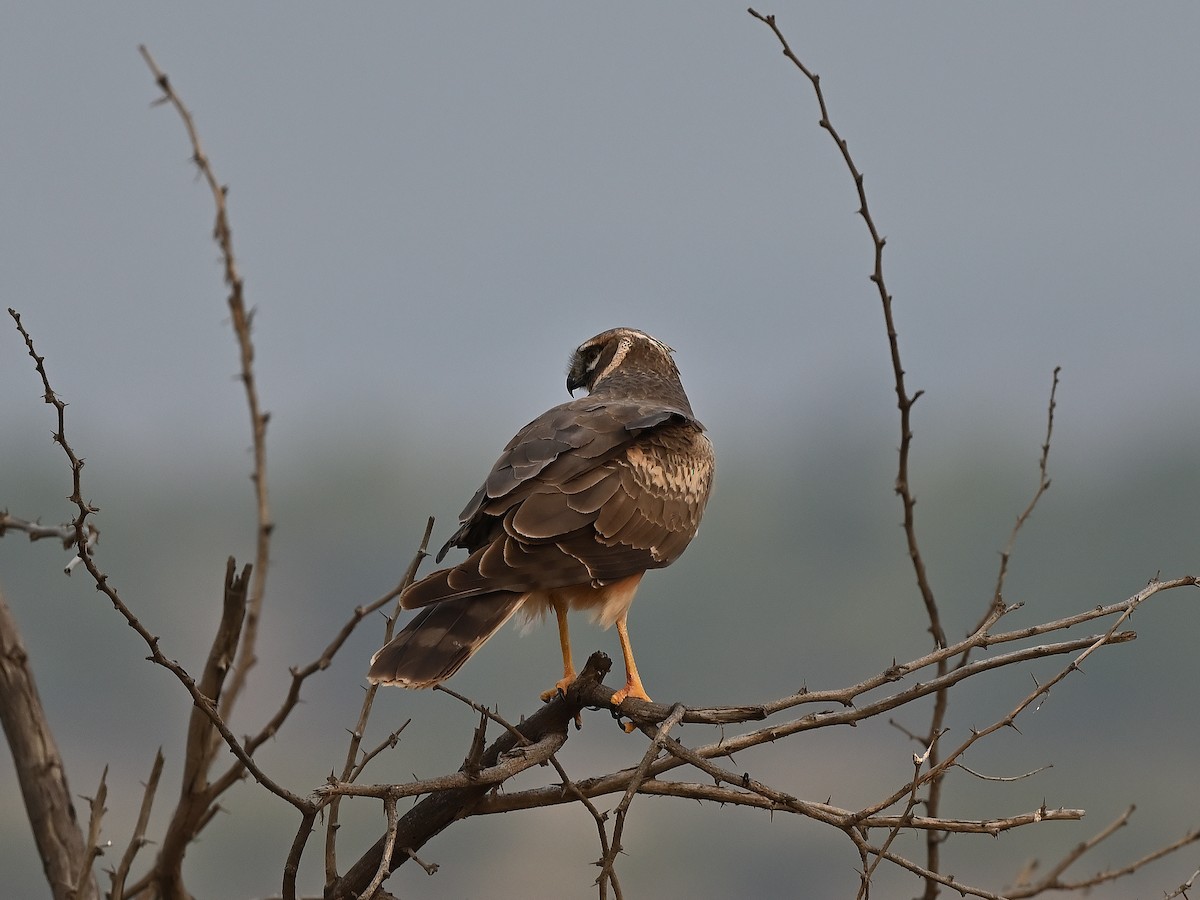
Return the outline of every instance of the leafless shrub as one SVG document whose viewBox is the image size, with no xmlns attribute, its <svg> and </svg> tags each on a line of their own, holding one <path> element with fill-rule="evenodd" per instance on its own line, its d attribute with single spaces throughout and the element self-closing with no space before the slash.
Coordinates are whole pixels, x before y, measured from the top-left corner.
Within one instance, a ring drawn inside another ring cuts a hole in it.
<svg viewBox="0 0 1200 900">
<path fill-rule="evenodd" d="M 325 898 L 390 896 L 382 888 L 392 871 L 412 860 L 432 875 L 438 867 L 416 856 L 429 840 L 462 818 L 577 803 L 595 823 L 599 848 L 597 890 L 601 898 L 625 896 L 617 872 L 627 822 L 640 795 L 655 795 L 799 816 L 836 829 L 854 846 L 861 863 L 856 896 L 868 897 L 880 866 L 898 867 L 917 875 L 927 899 L 946 889 L 981 898 L 1039 897 L 1056 891 L 1078 893 L 1120 878 L 1199 840 L 1198 830 L 1127 864 L 1074 878 L 1066 872 L 1129 820 L 1133 808 L 1035 874 L 1017 874 L 1007 889 L 967 883 L 952 875 L 941 848 L 949 833 L 997 834 L 1083 817 L 1083 809 L 1038 807 L 1015 814 L 954 817 L 942 813 L 949 777 L 956 769 L 976 778 L 994 778 L 966 768 L 965 752 L 1037 708 L 1056 686 L 1102 649 L 1128 644 L 1135 634 L 1125 628 L 1133 612 L 1159 593 L 1198 584 L 1195 575 L 1153 580 L 1131 597 L 1037 625 L 1002 630 L 1016 606 L 1004 602 L 1005 580 L 1019 534 L 1050 485 L 1049 462 L 1059 371 L 1053 371 L 1036 483 L 1001 555 L 993 594 L 971 632 L 958 640 L 948 637 L 923 561 L 909 471 L 913 407 L 922 392 L 908 389 L 883 262 L 885 243 L 870 211 L 862 174 L 830 116 L 819 77 L 795 54 L 773 16 L 748 11 L 772 32 L 784 55 L 813 88 L 821 125 L 837 145 L 851 179 L 874 252 L 870 279 L 878 292 L 890 353 L 901 430 L 895 488 L 902 504 L 905 541 L 932 639 L 929 651 L 839 689 L 788 691 L 769 703 L 708 708 L 634 702 L 621 707 L 647 740 L 639 765 L 580 778 L 569 775 L 556 756 L 585 710 L 611 710 L 607 657 L 597 652 L 565 695 L 531 709 L 519 723 L 508 722 L 484 705 L 443 688 L 476 711 L 480 720 L 457 772 L 400 784 L 363 782 L 368 764 L 396 744 L 399 729 L 368 750 L 363 744 L 377 688 L 367 687 L 341 770 L 322 785 L 284 786 L 256 761 L 256 751 L 287 724 L 308 678 L 325 670 L 363 619 L 394 602 L 425 556 L 432 520 L 401 583 L 371 604 L 356 608 L 315 660 L 291 670 L 291 682 L 276 710 L 255 733 L 238 738 L 226 723 L 254 668 L 259 623 L 263 614 L 273 527 L 267 488 L 266 415 L 258 397 L 250 314 L 243 298 L 223 187 L 204 151 L 189 111 L 147 50 L 141 51 L 162 93 L 159 102 L 173 107 L 186 128 L 194 162 L 215 203 L 214 239 L 219 247 L 251 425 L 257 529 L 254 563 L 240 567 L 230 558 L 225 575 L 221 619 L 198 677 L 172 659 L 95 557 L 94 507 L 83 499 L 83 462 L 68 438 L 66 408 L 19 312 L 9 311 L 57 418 L 54 438 L 72 471 L 74 520 L 49 527 L 3 512 L 0 530 L 59 540 L 76 554 L 66 569 L 82 568 L 149 650 L 149 659 L 182 685 L 191 702 L 181 790 L 161 835 L 147 833 L 164 766 L 160 751 L 145 784 L 137 822 L 102 890 L 95 874 L 109 784 L 103 778 L 90 801 L 86 831 L 77 820 L 64 770 L 13 615 L 0 601 L 0 713 L 50 887 L 56 898 L 187 898 L 183 860 L 188 847 L 212 824 L 222 796 L 249 775 L 268 793 L 297 811 L 297 830 L 287 857 L 280 861 L 282 897 L 298 897 L 297 870 L 320 817 L 324 817 Z M 911 776 L 863 808 L 849 809 L 797 795 L 754 776 L 742 761 L 805 732 L 879 718 L 932 697 L 927 726 L 915 734 Z M 1052 657 L 1062 660 L 1056 674 L 1012 700 L 1007 713 L 947 745 L 946 713 L 964 682 L 1001 669 Z M 340 806 L 348 798 L 367 798 L 382 804 L 381 837 L 342 871 L 337 843 Z M 550 766 L 542 785 L 501 793 L 497 788 L 534 766 Z M 683 743 L 672 734 L 684 723 L 714 726 L 707 743 Z M 920 854 L 900 855 L 896 839 L 906 831 L 924 835 Z M 1167 896 L 1186 896 L 1198 876 L 1194 874 Z M 134 873 L 140 852 L 153 843 L 158 851 Z M 401 815 L 398 800 L 423 797 Z M 594 801 L 615 798 L 611 811 Z M 223 749 L 235 760 L 222 769 Z"/>
</svg>

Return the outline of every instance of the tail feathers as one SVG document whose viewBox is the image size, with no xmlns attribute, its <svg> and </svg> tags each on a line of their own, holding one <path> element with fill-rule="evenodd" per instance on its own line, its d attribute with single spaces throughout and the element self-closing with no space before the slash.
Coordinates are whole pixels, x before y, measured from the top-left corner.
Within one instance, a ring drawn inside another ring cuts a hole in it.
<svg viewBox="0 0 1200 900">
<path fill-rule="evenodd" d="M 444 602 L 454 597 L 456 591 L 450 587 L 448 579 L 452 569 L 443 569 L 434 572 L 410 585 L 401 595 L 401 606 L 405 609 L 413 609 L 425 607 L 435 603 Z"/>
<path fill-rule="evenodd" d="M 427 606 L 397 635 L 373 656 L 367 678 L 373 684 L 393 684 L 408 688 L 428 688 L 450 677 L 507 621 L 526 599 L 526 594 L 503 591 L 443 601 Z"/>
</svg>

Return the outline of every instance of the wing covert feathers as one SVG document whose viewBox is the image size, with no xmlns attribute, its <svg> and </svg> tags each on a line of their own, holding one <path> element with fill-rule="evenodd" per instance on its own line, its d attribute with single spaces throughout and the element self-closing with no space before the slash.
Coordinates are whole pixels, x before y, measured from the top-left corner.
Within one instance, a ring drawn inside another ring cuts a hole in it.
<svg viewBox="0 0 1200 900">
<path fill-rule="evenodd" d="M 469 558 L 456 566 L 433 573 L 406 590 L 401 601 L 406 609 L 498 590 L 517 591 L 547 590 L 588 582 L 599 585 L 670 564 L 682 553 L 697 531 L 713 476 L 712 447 L 697 422 L 670 421 L 656 428 L 629 436 L 623 444 L 615 444 L 591 466 L 580 470 L 577 460 L 569 467 L 548 463 L 539 475 L 525 480 L 504 496 L 484 498 L 456 536 L 471 537 Z M 565 470 L 570 477 L 558 481 Z"/>
</svg>

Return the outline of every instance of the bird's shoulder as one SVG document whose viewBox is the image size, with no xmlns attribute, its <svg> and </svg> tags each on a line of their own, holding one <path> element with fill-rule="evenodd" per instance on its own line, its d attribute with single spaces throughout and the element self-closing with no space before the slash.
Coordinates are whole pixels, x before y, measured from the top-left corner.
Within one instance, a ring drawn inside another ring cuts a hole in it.
<svg viewBox="0 0 1200 900">
<path fill-rule="evenodd" d="M 543 483 L 564 483 L 617 456 L 624 447 L 641 439 L 649 432 L 661 432 L 664 438 L 679 441 L 686 436 L 703 434 L 703 427 L 687 410 L 649 400 L 625 399 L 616 400 L 589 396 L 570 401 L 550 409 L 523 427 L 508 443 L 492 468 L 481 490 L 488 499 L 496 499 L 506 496 L 534 477 Z M 470 504 L 462 515 L 469 516 Z"/>
<path fill-rule="evenodd" d="M 712 450 L 702 425 L 687 408 L 650 399 L 599 397 L 591 394 L 551 408 L 521 428 L 507 444 L 485 480 L 459 516 L 460 527 L 439 554 L 439 560 L 450 546 L 472 548 L 478 528 L 494 513 L 498 500 L 505 508 L 521 502 L 529 492 L 570 482 L 616 459 L 623 460 L 631 451 L 639 461 L 668 448 L 681 452 L 685 447 L 711 459 Z"/>
</svg>

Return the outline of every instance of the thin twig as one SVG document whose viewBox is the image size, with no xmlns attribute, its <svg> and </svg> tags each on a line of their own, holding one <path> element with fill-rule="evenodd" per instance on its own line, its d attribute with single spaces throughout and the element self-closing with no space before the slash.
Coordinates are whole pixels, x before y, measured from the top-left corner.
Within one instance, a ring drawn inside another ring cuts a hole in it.
<svg viewBox="0 0 1200 900">
<path fill-rule="evenodd" d="M 293 671 L 293 682 L 287 698 L 274 719 L 282 722 L 299 698 L 300 683 L 310 674 L 327 664 L 341 644 L 364 617 L 399 597 L 405 588 L 413 582 L 421 563 L 428 555 L 427 548 L 434 525 L 434 517 L 429 517 L 417 550 L 401 580 L 395 588 L 366 607 L 356 608 L 354 616 L 316 662 L 305 669 Z M 394 741 L 407 722 L 394 732 L 372 752 L 359 761 L 358 757 L 378 687 L 374 684 L 367 684 L 356 725 L 353 729 L 341 776 L 342 781 L 351 782 L 355 780 L 370 760 L 386 746 L 394 746 Z M 327 814 L 324 862 L 326 884 L 337 879 L 337 862 L 336 839 L 339 826 L 340 799 L 336 799 L 330 804 Z M 393 616 L 388 618 L 382 645 L 391 639 L 395 621 Z"/>
<path fill-rule="evenodd" d="M 1048 822 L 1079 821 L 1085 816 L 1085 810 L 1068 808 L 1043 808 L 1020 814 L 988 819 L 939 818 L 924 816 L 879 815 L 859 820 L 855 811 L 776 794 L 785 799 L 775 799 L 758 792 L 712 784 L 653 779 L 643 782 L 640 793 L 738 806 L 778 813 L 789 813 L 804 816 L 840 829 L 901 829 L 996 836 L 1006 831 Z M 490 804 L 476 812 L 491 813 L 494 807 Z"/>
<path fill-rule="evenodd" d="M 103 816 L 106 812 L 107 786 L 106 781 L 109 768 L 105 765 L 95 796 L 89 799 L 89 822 L 84 855 L 75 883 L 74 896 L 80 898 L 91 896 L 89 888 L 94 883 L 92 870 L 95 861 L 103 852 L 100 842 L 100 837 Z"/>
<path fill-rule="evenodd" d="M 359 624 L 371 614 L 398 596 L 404 585 L 402 583 L 368 605 L 355 608 L 351 616 L 317 658 L 305 665 L 289 669 L 291 681 L 287 692 L 276 711 L 257 733 L 246 738 L 245 746 L 249 754 L 253 754 L 264 743 L 276 735 L 300 701 L 303 684 L 309 677 L 328 668 L 332 663 L 334 656 L 342 647 Z M 213 781 L 213 795 L 219 795 L 245 776 L 245 769 L 236 761 L 227 771 Z"/>
<path fill-rule="evenodd" d="M 384 803 L 386 823 L 384 851 L 375 875 L 370 883 L 360 896 L 360 900 L 370 900 L 386 878 L 390 872 L 390 864 L 396 841 L 398 820 L 396 802 L 395 797 L 385 797 Z"/>
<path fill-rule="evenodd" d="M 1161 583 L 1155 580 L 1131 600 L 1106 634 L 1095 637 L 1079 648 L 1082 652 L 1050 679 L 1038 685 L 1007 714 L 983 729 L 973 729 L 969 737 L 952 750 L 945 758 L 935 763 L 931 759 L 931 768 L 916 781 L 918 785 L 935 783 L 950 767 L 954 766 L 970 747 L 989 735 L 1005 728 L 1013 727 L 1018 716 L 1048 694 L 1054 687 L 1072 673 L 1079 670 L 1081 663 L 1100 648 L 1111 643 L 1118 634 L 1117 630 L 1128 618 L 1142 601 L 1156 592 Z M 882 801 L 869 807 L 865 812 L 871 814 L 887 808 L 896 802 L 912 788 L 907 784 Z M 950 671 L 950 675 L 970 669 L 976 664 L 972 663 Z"/>
<path fill-rule="evenodd" d="M 149 631 L 123 600 L 111 583 L 108 575 L 99 568 L 91 551 L 87 547 L 86 532 L 87 518 L 99 509 L 83 500 L 81 474 L 84 463 L 68 442 L 65 432 L 65 409 L 67 405 L 52 389 L 44 365 L 44 358 L 37 355 L 33 341 L 16 311 L 10 308 L 9 312 L 16 324 L 43 384 L 45 402 L 54 407 L 57 413 L 57 428 L 51 438 L 63 449 L 73 473 L 72 494 L 67 498 L 79 511 L 72 524 L 76 532 L 76 545 L 81 548 L 81 561 L 96 584 L 97 589 L 103 593 L 126 622 L 141 638 L 150 650 L 149 660 L 171 672 L 189 693 L 193 702 L 206 714 L 229 748 L 249 770 L 255 779 L 270 791 L 301 810 L 308 808 L 309 802 L 276 783 L 256 764 L 229 728 L 210 699 L 200 691 L 195 681 L 179 663 L 166 656 L 161 650 L 159 638 Z"/>
<path fill-rule="evenodd" d="M 1002 603 L 1002 594 L 1010 560 L 1019 534 L 1031 516 L 1039 501 L 1048 489 L 1051 483 L 1048 473 L 1048 463 L 1053 431 L 1057 392 L 1061 367 L 1054 367 L 1047 411 L 1047 420 L 1045 438 L 1041 448 L 1038 469 L 1039 474 L 1037 487 L 1025 509 L 1019 514 L 1001 554 L 1001 559 L 993 595 L 993 604 Z"/>
<path fill-rule="evenodd" d="M 682 719 L 685 709 L 682 704 L 677 704 L 658 727 L 638 766 L 635 770 L 623 795 L 617 806 L 611 842 L 607 852 L 601 861 L 601 872 L 599 878 L 602 895 L 604 883 L 614 884 L 616 856 L 623 851 L 622 839 L 629 809 L 642 784 L 647 780 L 651 766 L 662 750 L 670 732 Z"/>
<path fill-rule="evenodd" d="M 440 868 L 439 864 L 426 862 L 413 851 L 409 848 L 403 848 L 405 855 L 419 866 L 429 875 L 434 875 Z"/>
<path fill-rule="evenodd" d="M 562 786 L 584 807 L 592 818 L 597 829 L 601 853 L 595 864 L 603 869 L 610 854 L 610 844 L 606 825 L 608 813 L 601 813 L 598 809 L 569 776 L 555 754 L 549 760 L 560 777 Z M 609 886 L 612 887 L 615 900 L 623 900 L 623 893 L 615 868 L 609 867 L 606 878 L 603 871 L 596 879 L 600 900 L 607 900 Z"/>
<path fill-rule="evenodd" d="M 318 807 L 314 804 L 301 810 L 301 821 L 285 862 L 283 873 L 282 893 L 284 900 L 296 900 L 296 890 L 297 878 L 301 859 L 308 839 L 314 829 L 314 824 L 319 811 Z"/>
<path fill-rule="evenodd" d="M 848 144 L 832 123 L 819 76 L 801 61 L 778 26 L 774 15 L 763 15 L 751 8 L 749 14 L 769 27 L 779 43 L 785 56 L 809 80 L 820 111 L 819 124 L 832 138 L 854 183 L 859 203 L 858 211 L 868 231 L 873 250 L 873 267 L 870 278 L 879 294 L 889 346 L 894 386 L 899 413 L 900 436 L 897 473 L 894 490 L 901 500 L 903 511 L 903 526 L 908 552 L 929 623 L 929 630 L 937 649 L 946 646 L 947 638 L 917 538 L 915 514 L 916 499 L 910 484 L 911 409 L 923 392 L 919 390 L 910 395 L 907 389 L 893 311 L 893 299 L 886 286 L 883 268 L 883 255 L 886 242 L 876 225 L 869 207 L 864 185 L 864 177 L 849 151 Z M 925 744 L 934 746 L 932 761 L 936 763 L 936 736 L 944 729 L 949 697 L 944 691 L 936 694 Z M 926 851 L 928 869 L 937 871 L 939 847 L 934 835 L 928 835 Z M 940 805 L 940 781 L 931 785 L 926 803 L 931 813 L 936 814 Z M 925 900 L 931 900 L 936 893 L 935 884 L 927 882 Z M 949 665 L 945 660 L 938 663 L 938 674 L 942 675 Z"/>
<path fill-rule="evenodd" d="M 175 109 L 185 127 L 192 151 L 192 161 L 210 189 L 215 207 L 213 235 L 222 255 L 225 282 L 229 290 L 227 301 L 239 350 L 241 368 L 239 377 L 243 384 L 250 417 L 254 465 L 251 478 L 255 489 L 257 528 L 255 557 L 244 630 L 235 671 L 220 708 L 223 715 L 229 718 L 246 682 L 247 675 L 257 661 L 256 653 L 258 629 L 266 587 L 266 580 L 270 557 L 270 540 L 274 527 L 270 511 L 267 483 L 266 432 L 269 415 L 261 409 L 253 363 L 255 352 L 251 334 L 253 313 L 246 310 L 243 294 L 243 286 L 234 251 L 227 207 L 228 187 L 220 183 L 202 146 L 192 115 L 172 86 L 167 75 L 158 65 L 145 45 L 139 45 L 139 51 L 151 71 L 162 94 L 159 102 L 168 103 Z"/>
<path fill-rule="evenodd" d="M 0 538 L 4 537 L 7 531 L 11 530 L 25 533 L 31 542 L 43 539 L 53 539 L 61 542 L 65 550 L 75 545 L 76 535 L 73 526 L 69 524 L 54 526 L 45 526 L 39 522 L 26 520 L 12 515 L 6 510 L 0 512 Z"/>
<path fill-rule="evenodd" d="M 394 749 L 399 743 L 399 737 L 411 722 L 411 718 L 404 721 L 396 730 L 390 733 L 378 744 L 369 750 L 361 751 L 361 757 L 352 767 L 344 780 L 354 781 L 362 774 L 369 763 L 382 752 L 389 749 Z"/>
<path fill-rule="evenodd" d="M 448 779 L 436 779 L 439 785 L 454 784 L 459 785 L 424 798 L 400 819 L 396 848 L 417 852 L 429 840 L 457 820 L 473 813 L 475 807 L 491 790 L 498 767 L 509 765 L 514 772 L 545 761 L 563 745 L 567 738 L 567 725 L 582 705 L 580 693 L 583 687 L 594 688 L 611 668 L 611 662 L 605 655 L 597 653 L 591 655 L 576 681 L 567 690 L 565 694 L 544 704 L 518 726 L 523 739 L 534 743 L 526 747 L 509 732 L 502 733 L 473 764 L 470 771 L 461 771 Z M 326 896 L 332 900 L 360 894 L 378 869 L 384 842 L 381 837 L 338 881 L 326 887 Z M 382 796 L 405 787 L 384 785 L 372 793 Z M 398 857 L 393 851 L 391 865 L 393 869 L 408 858 L 406 853 Z M 359 786 L 350 784 L 343 793 L 357 793 Z"/>
<path fill-rule="evenodd" d="M 1145 855 L 1122 867 L 1102 871 L 1092 876 L 1074 881 L 1064 881 L 1061 877 L 1067 868 L 1128 823 L 1135 809 L 1132 805 L 1094 836 L 1076 846 L 1035 884 L 1012 890 L 1007 894 L 1013 900 L 1031 897 L 1052 891 L 1073 892 L 1083 894 L 1103 884 L 1109 883 L 1132 874 L 1152 863 L 1185 847 L 1200 841 L 1200 830 L 1192 830 L 1177 840 Z M 1176 893 L 1167 896 L 1180 896 Z"/>
<path fill-rule="evenodd" d="M 874 251 L 874 265 L 869 279 L 875 286 L 881 302 L 889 345 L 897 403 L 900 413 L 900 436 L 899 461 L 895 490 L 901 499 L 904 513 L 904 529 L 911 561 L 930 623 L 930 631 L 937 646 L 945 646 L 946 640 L 917 539 L 914 512 L 916 501 L 909 484 L 909 461 L 912 438 L 911 423 L 911 409 L 923 392 L 919 390 L 910 396 L 907 390 L 892 307 L 892 298 L 885 284 L 883 270 L 883 253 L 886 241 L 877 228 L 871 213 L 864 186 L 864 178 L 849 151 L 847 142 L 832 124 L 819 75 L 808 68 L 795 53 L 778 26 L 774 15 L 764 15 L 751 8 L 748 13 L 771 29 L 782 49 L 783 55 L 810 81 L 820 112 L 819 126 L 828 132 L 837 147 L 854 182 L 859 204 L 858 212 L 867 227 Z"/>
<path fill-rule="evenodd" d="M 913 754 L 914 775 L 911 781 L 911 787 L 904 810 L 900 815 L 897 824 L 888 830 L 887 836 L 879 851 L 861 872 L 860 883 L 857 900 L 867 900 L 873 875 L 903 827 L 907 827 L 919 802 L 917 787 L 920 770 L 933 754 L 934 746 L 930 744 L 922 754 Z M 857 840 L 857 835 L 851 833 L 851 829 L 844 829 L 866 858 L 872 855 L 864 852 L 867 848 Z M 855 829 L 861 829 L 862 825 L 856 822 Z"/>
<path fill-rule="evenodd" d="M 111 874 L 111 897 L 115 900 L 122 900 L 125 896 L 125 883 L 136 855 L 147 842 L 146 835 L 149 819 L 165 760 L 160 747 L 156 753 L 150 776 L 145 785 L 139 812 L 133 832 L 117 868 Z"/>
<path fill-rule="evenodd" d="M 920 865 L 890 851 L 883 851 L 871 845 L 860 835 L 852 831 L 848 833 L 858 846 L 862 855 L 878 855 L 889 862 L 918 876 L 925 882 L 927 891 L 933 886 L 947 887 L 961 895 L 978 897 L 984 900 L 1008 900 L 1007 895 L 998 894 L 988 890 L 958 881 L 954 876 L 947 876 L 937 871 Z M 927 832 L 927 836 L 936 835 L 936 832 Z"/>
<path fill-rule="evenodd" d="M 488 719 L 495 722 L 515 737 L 519 743 L 526 745 L 530 743 L 518 729 L 497 713 L 461 694 L 443 684 L 434 685 L 433 691 L 444 693 L 456 699 Z"/>
<path fill-rule="evenodd" d="M 1173 900 L 1178 897 L 1183 897 L 1187 900 L 1188 892 L 1193 889 L 1194 885 L 1200 877 L 1200 869 L 1197 869 L 1188 879 L 1168 894 L 1164 894 L 1164 900 Z"/>
<path fill-rule="evenodd" d="M 1024 780 L 1034 776 L 1053 767 L 1053 764 L 1044 765 L 1030 771 L 1011 776 L 1000 776 L 988 775 L 976 771 L 967 766 L 960 761 L 955 763 L 956 767 L 981 780 L 985 781 L 1003 783 L 1009 783 Z"/>
</svg>

